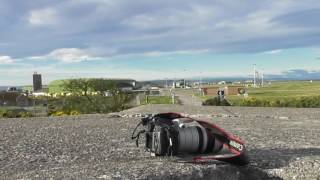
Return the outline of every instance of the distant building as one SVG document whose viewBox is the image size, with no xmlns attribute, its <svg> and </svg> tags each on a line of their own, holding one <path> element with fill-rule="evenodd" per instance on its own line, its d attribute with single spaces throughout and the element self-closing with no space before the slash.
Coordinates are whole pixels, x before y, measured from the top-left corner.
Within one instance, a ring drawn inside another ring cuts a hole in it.
<svg viewBox="0 0 320 180">
<path fill-rule="evenodd" d="M 36 71 L 33 75 L 33 90 L 34 92 L 41 91 L 42 89 L 42 79 L 41 74 L 37 74 L 37 73 Z"/>
<path fill-rule="evenodd" d="M 160 96 L 161 92 L 160 89 L 151 89 L 149 90 L 148 90 L 147 94 L 151 96 Z"/>
<path fill-rule="evenodd" d="M 235 81 L 231 84 L 241 84 L 241 81 Z"/>
<path fill-rule="evenodd" d="M 210 86 L 206 87 L 203 87 L 201 88 L 203 93 L 204 93 L 204 95 L 210 96 L 214 96 L 218 95 L 218 92 L 221 88 L 217 86 Z"/>
<path fill-rule="evenodd" d="M 135 80 L 131 79 L 109 79 L 111 80 L 115 82 L 116 82 L 118 88 L 119 88 L 124 91 L 131 91 L 138 88 L 137 82 Z"/>
<path fill-rule="evenodd" d="M 173 81 L 173 85 L 172 88 L 184 88 L 184 86 L 185 80 L 183 79 L 181 80 L 179 80 Z"/>
<path fill-rule="evenodd" d="M 247 92 L 247 89 L 243 86 L 227 86 L 223 87 L 215 86 L 209 86 L 207 87 L 203 87 L 202 90 L 204 94 L 204 95 L 213 96 L 217 96 L 219 91 L 223 90 L 225 93 L 225 95 L 236 95 L 243 94 Z"/>
<path fill-rule="evenodd" d="M 225 89 L 227 95 L 239 95 L 244 94 L 248 91 L 247 90 L 244 86 L 226 86 Z"/>
<path fill-rule="evenodd" d="M 135 82 L 127 81 L 129 82 L 125 81 L 122 81 L 117 83 L 117 87 L 124 91 L 131 91 L 133 90 L 135 86 Z"/>
<path fill-rule="evenodd" d="M 15 87 L 8 87 L 7 90 L 7 92 L 17 92 L 19 90 Z"/>
</svg>

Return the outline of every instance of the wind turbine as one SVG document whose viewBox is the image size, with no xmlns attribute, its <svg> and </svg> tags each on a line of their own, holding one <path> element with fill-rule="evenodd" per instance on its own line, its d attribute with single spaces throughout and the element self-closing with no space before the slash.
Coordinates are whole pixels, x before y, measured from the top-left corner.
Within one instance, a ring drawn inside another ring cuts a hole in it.
<svg viewBox="0 0 320 180">
<path fill-rule="evenodd" d="M 254 74 L 253 73 L 254 76 L 254 87 L 256 87 L 256 64 L 253 64 L 254 72 L 253 70 Z"/>
</svg>

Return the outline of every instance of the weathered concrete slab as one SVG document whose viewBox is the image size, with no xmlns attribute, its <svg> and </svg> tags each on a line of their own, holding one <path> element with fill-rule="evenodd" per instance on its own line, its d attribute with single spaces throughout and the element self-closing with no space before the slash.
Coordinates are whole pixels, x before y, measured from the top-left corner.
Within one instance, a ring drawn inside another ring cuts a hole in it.
<svg viewBox="0 0 320 180">
<path fill-rule="evenodd" d="M 237 167 L 221 163 L 203 165 L 177 162 L 171 158 L 152 158 L 140 148 L 135 148 L 135 143 L 130 140 L 131 133 L 139 118 L 110 117 L 109 115 L 87 115 L 70 117 L 19 119 L 0 119 L 0 179 L 130 179 L 281 179 L 320 179 L 320 109 L 260 108 L 218 107 L 158 106 L 142 106 L 119 114 L 152 113 L 174 111 L 186 113 L 193 115 L 197 114 L 209 118 L 226 129 L 242 137 L 247 141 L 249 154 L 252 162 L 246 167 Z"/>
</svg>

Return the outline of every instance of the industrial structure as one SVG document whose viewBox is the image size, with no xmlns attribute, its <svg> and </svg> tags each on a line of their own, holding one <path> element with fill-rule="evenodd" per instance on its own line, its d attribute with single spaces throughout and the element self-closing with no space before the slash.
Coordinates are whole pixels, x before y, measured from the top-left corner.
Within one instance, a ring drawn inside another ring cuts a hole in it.
<svg viewBox="0 0 320 180">
<path fill-rule="evenodd" d="M 42 89 L 42 78 L 40 73 L 39 75 L 36 71 L 33 75 L 33 91 L 36 92 L 41 91 Z"/>
<path fill-rule="evenodd" d="M 253 86 L 256 87 L 260 86 L 263 87 L 264 85 L 264 75 L 262 71 L 260 73 L 256 68 L 256 64 L 254 64 L 253 67 Z"/>
<path fill-rule="evenodd" d="M 175 88 L 185 88 L 186 85 L 185 82 L 186 84 L 185 79 L 181 79 L 179 80 L 174 80 L 172 86 L 173 90 Z"/>
</svg>

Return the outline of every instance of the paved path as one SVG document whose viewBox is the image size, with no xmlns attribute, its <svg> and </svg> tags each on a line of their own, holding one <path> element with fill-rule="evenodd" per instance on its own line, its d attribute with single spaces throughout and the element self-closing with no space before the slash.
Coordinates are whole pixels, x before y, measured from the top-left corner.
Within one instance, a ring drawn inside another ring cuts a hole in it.
<svg viewBox="0 0 320 180">
<path fill-rule="evenodd" d="M 194 95 L 196 94 L 195 90 L 187 89 L 188 90 L 179 89 L 175 89 L 174 92 L 177 97 L 178 95 L 179 100 L 180 100 L 182 105 L 197 106 L 202 106 L 202 102 L 200 98 Z"/>
</svg>

